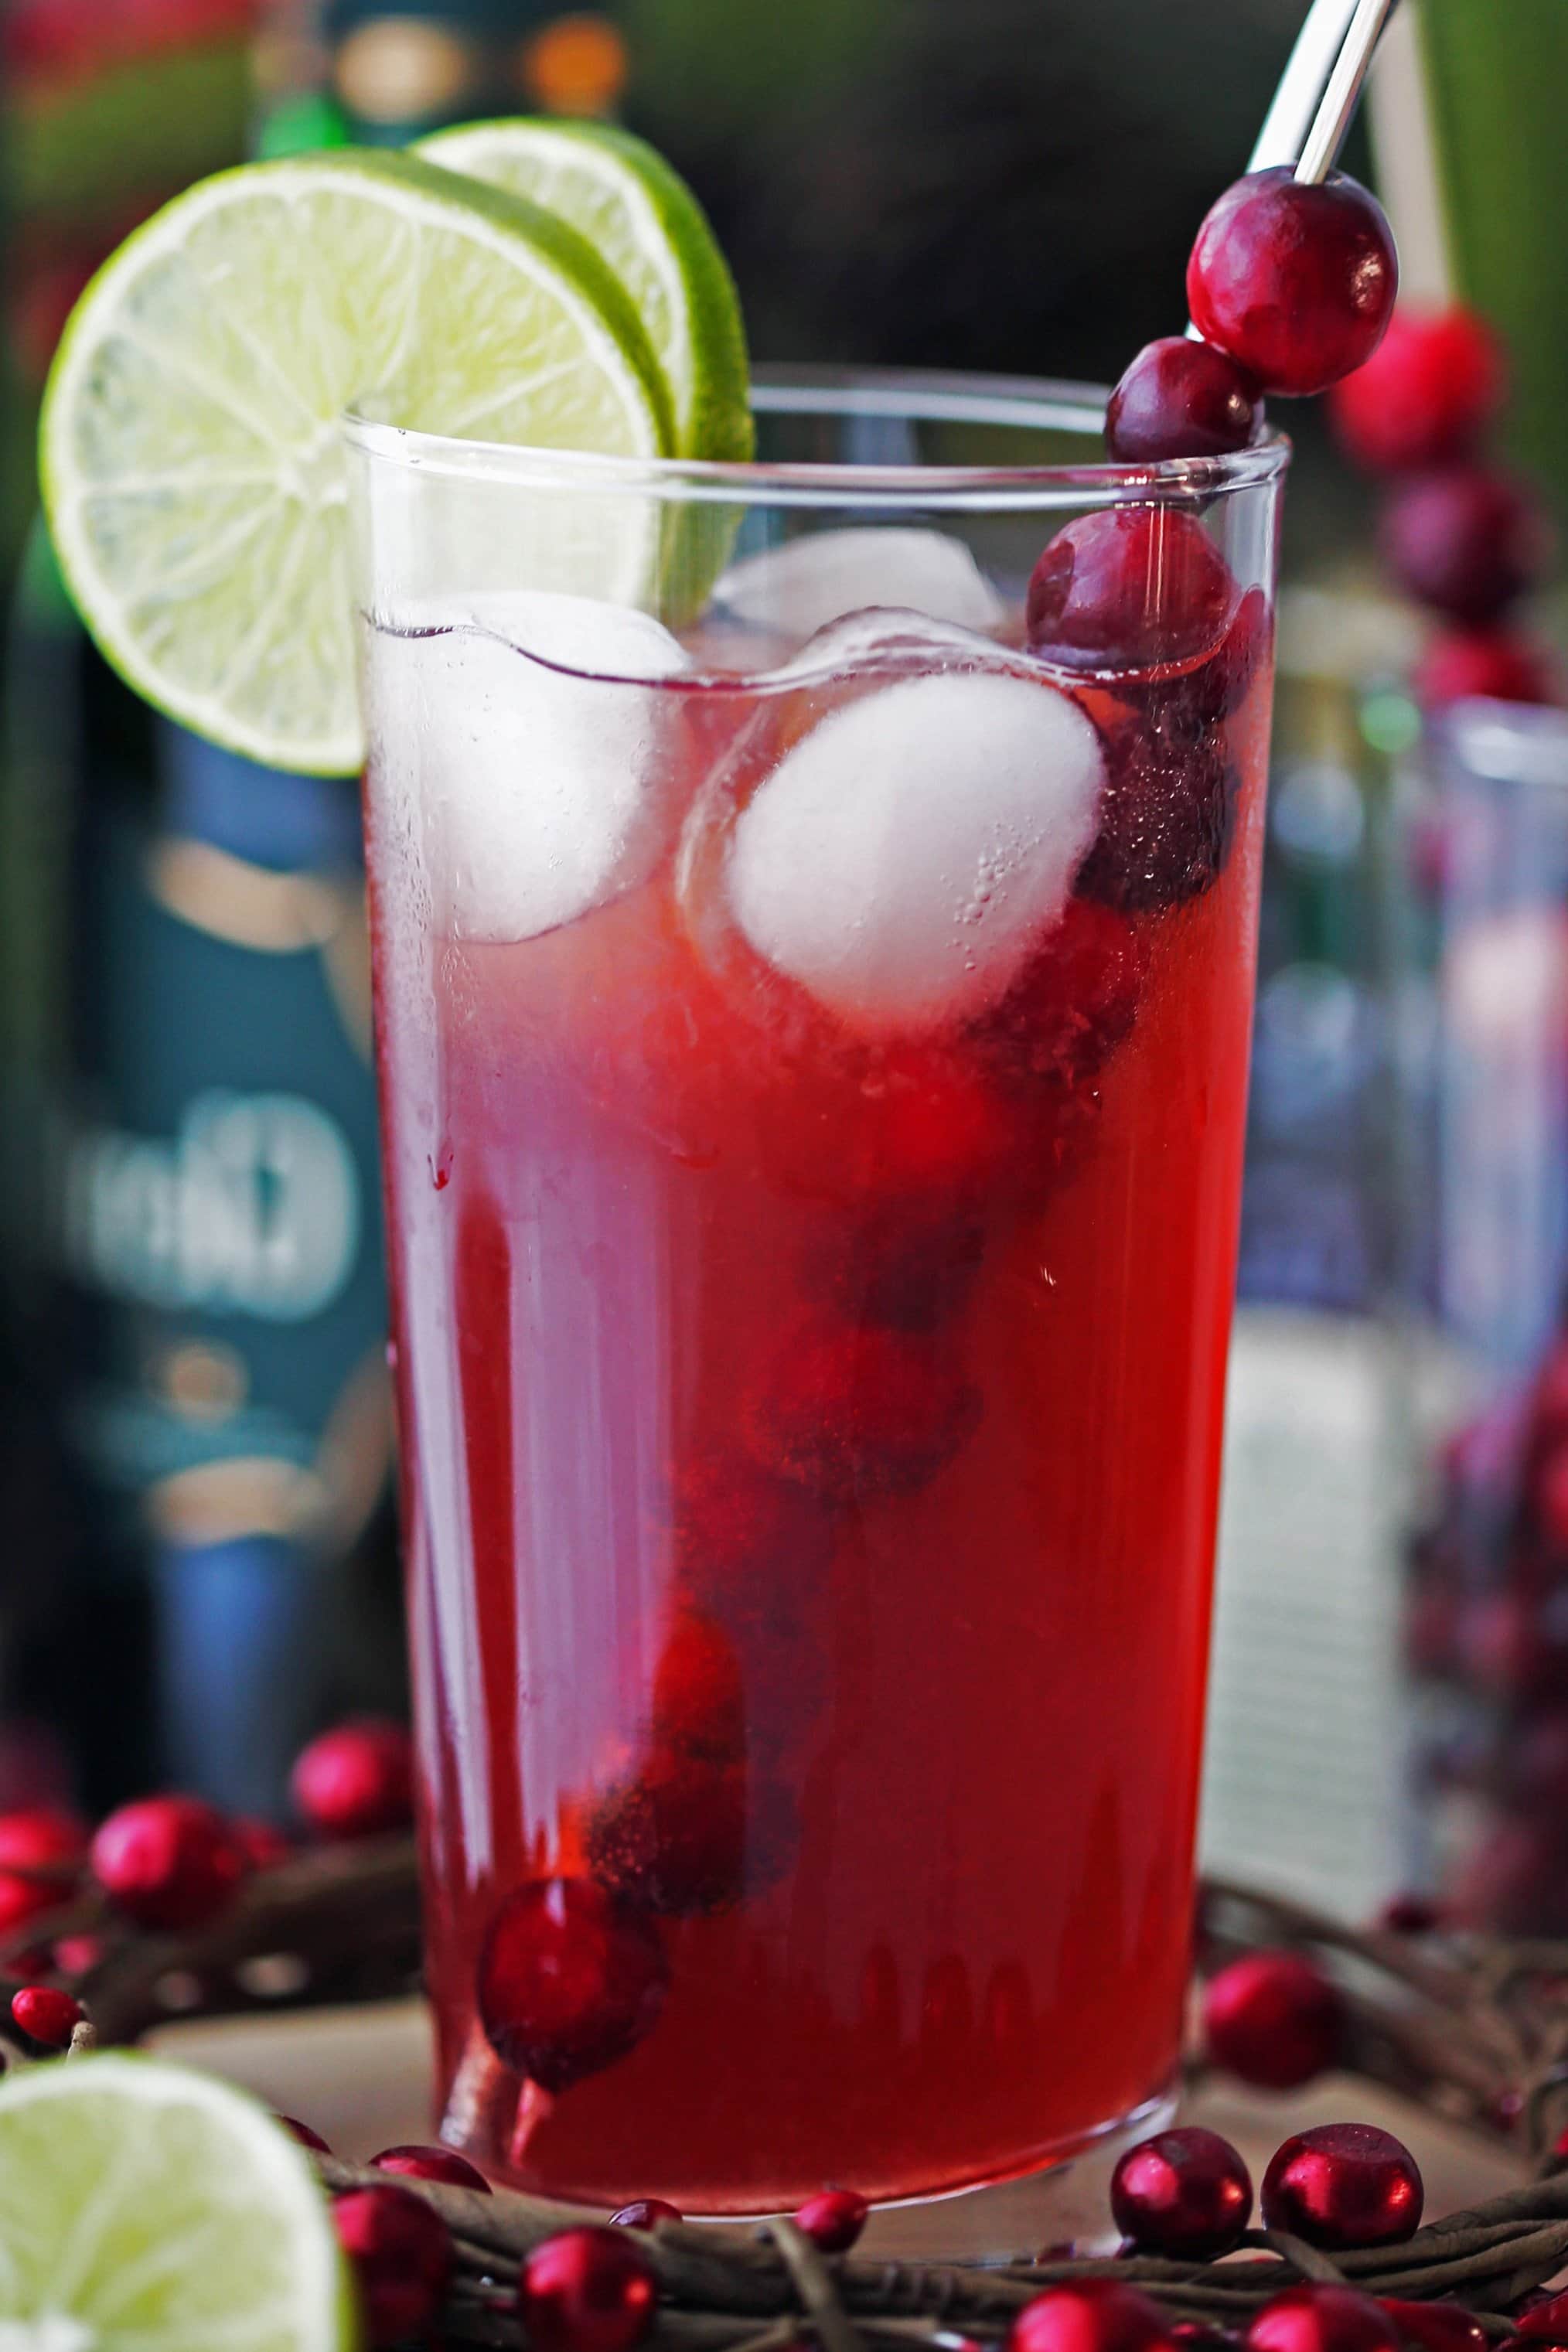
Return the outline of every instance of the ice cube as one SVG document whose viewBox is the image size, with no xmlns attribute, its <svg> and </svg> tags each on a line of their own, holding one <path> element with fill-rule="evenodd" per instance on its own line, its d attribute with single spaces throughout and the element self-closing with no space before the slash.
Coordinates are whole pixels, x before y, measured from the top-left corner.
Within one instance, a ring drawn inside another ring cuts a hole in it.
<svg viewBox="0 0 1568 2352">
<path fill-rule="evenodd" d="M 1041 934 L 1058 916 L 1097 827 L 1103 764 L 1099 732 L 1075 702 L 1051 682 L 994 665 L 895 679 L 834 710 L 792 748 L 755 791 L 735 824 L 726 872 L 733 918 L 752 948 L 863 1034 L 885 1034 L 968 1016 L 1004 993 Z"/>
<path fill-rule="evenodd" d="M 962 540 L 929 529 L 885 526 L 818 532 L 737 562 L 720 578 L 714 600 L 725 614 L 759 629 L 782 631 L 802 639 L 839 616 L 871 606 L 895 605 L 918 611 L 929 618 L 986 633 L 1001 626 L 1006 609 Z"/>
<path fill-rule="evenodd" d="M 413 745 L 387 743 L 388 764 L 409 774 L 430 863 L 434 894 L 458 938 L 515 942 L 566 923 L 647 877 L 668 842 L 674 819 L 666 752 L 671 695 L 645 682 L 672 677 L 689 668 L 689 657 L 669 632 L 645 614 L 562 593 L 513 592 L 470 598 L 454 626 L 454 612 L 398 615 L 398 626 L 436 632 L 383 639 L 376 664 L 404 672 L 395 707 Z"/>
</svg>

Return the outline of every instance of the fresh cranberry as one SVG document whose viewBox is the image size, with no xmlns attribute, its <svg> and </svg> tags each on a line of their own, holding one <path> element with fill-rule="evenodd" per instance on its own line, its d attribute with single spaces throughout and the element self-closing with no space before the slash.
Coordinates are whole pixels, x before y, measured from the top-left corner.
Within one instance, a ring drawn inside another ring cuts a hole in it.
<svg viewBox="0 0 1568 2352">
<path fill-rule="evenodd" d="M 1557 2346 L 1568 2345 L 1568 2293 L 1561 2293 L 1536 2304 L 1525 2311 L 1517 2325 L 1518 2336 L 1531 2340 L 1542 2340 Z"/>
<path fill-rule="evenodd" d="M 1247 2352 L 1404 2352 L 1395 2326 L 1376 2301 L 1351 2287 L 1330 2284 L 1305 2284 L 1285 2290 L 1264 2305 L 1250 2323 L 1246 2338 Z"/>
<path fill-rule="evenodd" d="M 656 1745 L 633 1777 L 612 1790 L 588 1818 L 585 1833 L 587 1857 L 596 1881 L 660 1915 L 683 1917 L 712 1914 L 736 1904 L 744 1890 L 747 1853 L 747 1777 L 742 1762 Z"/>
<path fill-rule="evenodd" d="M 67 1976 L 85 1976 L 97 1968 L 102 1958 L 104 1950 L 103 1939 L 95 1936 L 84 1934 L 66 1937 L 57 1940 L 52 1948 L 52 1962 L 56 1970 Z"/>
<path fill-rule="evenodd" d="M 1142 939 L 1121 914 L 1092 898 L 1076 895 L 1009 992 L 973 1032 L 975 1045 L 1005 1083 L 1076 1086 L 1093 1077 L 1127 1036 L 1135 1020 L 1145 978 L 1147 956 Z"/>
<path fill-rule="evenodd" d="M 238 1843 L 251 1870 L 259 1871 L 275 1867 L 291 1859 L 296 1850 L 290 1841 L 271 1822 L 257 1817 L 234 1817 L 230 1822 L 231 1832 Z"/>
<path fill-rule="evenodd" d="M 662 1646 L 654 1674 L 650 1722 L 655 1739 L 699 1757 L 735 1759 L 743 1752 L 745 1738 L 745 1699 L 742 1670 L 733 1640 L 710 1614 L 687 1609 L 679 1615 Z"/>
<path fill-rule="evenodd" d="M 673 1477 L 667 1525 L 674 1574 L 728 1630 L 764 1595 L 785 1602 L 799 1591 L 813 1599 L 832 1547 L 831 1524 L 818 1504 L 797 1486 L 772 1476 L 739 1448 L 693 1451 L 680 1458 Z"/>
<path fill-rule="evenodd" d="M 610 2215 L 610 2225 L 649 2231 L 665 2222 L 681 2223 L 683 2217 L 679 2210 L 665 2200 L 655 2198 L 633 2200 Z"/>
<path fill-rule="evenodd" d="M 1405 1936 L 1418 1937 L 1432 1933 L 1443 1924 L 1444 1913 L 1441 1906 L 1427 1896 L 1411 1892 L 1392 1897 L 1384 1906 L 1379 1923 L 1385 1930 Z"/>
<path fill-rule="evenodd" d="M 1230 2251 L 1246 2229 L 1253 2210 L 1252 2179 L 1237 2149 L 1218 2134 L 1201 2127 L 1185 2127 L 1161 2133 L 1126 2151 L 1116 2167 L 1110 2188 L 1111 2210 L 1118 2227 L 1142 2251 L 1184 2259 L 1208 2259 Z"/>
<path fill-rule="evenodd" d="M 1329 407 L 1337 433 L 1352 458 L 1373 472 L 1417 470 L 1434 467 L 1468 454 L 1500 409 L 1505 391 L 1505 367 L 1498 340 L 1478 314 L 1457 306 L 1437 311 L 1396 307 L 1382 341 L 1371 359 L 1332 388 Z"/>
<path fill-rule="evenodd" d="M 300 2145 L 314 2153 L 330 2156 L 332 2152 L 326 2141 L 310 2126 L 298 2119 L 280 2113 L 275 2118 Z"/>
<path fill-rule="evenodd" d="M 75 1815 L 52 1808 L 30 1808 L 0 1814 L 0 1870 L 47 1874 L 68 1884 L 85 1865 L 89 1843 L 89 1830 Z"/>
<path fill-rule="evenodd" d="M 1321 392 L 1367 361 L 1381 341 L 1394 307 L 1399 272 L 1393 236 L 1382 209 L 1368 191 L 1344 174 L 1331 172 L 1321 184 L 1298 182 L 1288 165 L 1248 173 L 1218 198 L 1199 228 L 1186 274 L 1190 315 L 1203 336 L 1234 359 L 1269 394 L 1301 396 Z"/>
<path fill-rule="evenodd" d="M 1489 2339 L 1472 2314 L 1457 2304 L 1446 2301 L 1420 2303 L 1378 2297 L 1381 2309 L 1390 2317 L 1405 2345 L 1420 2347 L 1420 2352 L 1488 2352 Z"/>
<path fill-rule="evenodd" d="M 587 2225 L 567 2230 L 536 2246 L 523 2263 L 519 2289 L 519 2310 L 530 2352 L 628 2352 L 651 2331 L 657 2314 L 659 2283 L 652 2266 L 627 2231 Z"/>
<path fill-rule="evenodd" d="M 866 2198 L 847 2189 L 824 2190 L 806 2200 L 794 2215 L 795 2224 L 823 2253 L 837 2254 L 849 2251 L 862 2234 L 871 2210 Z"/>
<path fill-rule="evenodd" d="M 1026 2303 L 1015 2316 L 1005 2341 L 1005 2352 L 1164 2352 L 1173 2343 L 1170 2323 L 1151 2297 L 1116 2280 L 1092 2279 L 1050 2286 Z"/>
<path fill-rule="evenodd" d="M 350 2190 L 333 2200 L 331 2212 L 338 2238 L 353 2274 L 368 2344 L 376 2352 L 428 2330 L 439 2309 L 454 2263 L 450 2232 L 431 2205 L 404 2189 L 376 2186 Z"/>
<path fill-rule="evenodd" d="M 411 2144 L 390 2147 L 368 2159 L 372 2168 L 387 2173 L 490 2194 L 490 2184 L 482 2173 L 457 2151 L 437 2146 Z"/>
<path fill-rule="evenodd" d="M 1217 650 L 1190 668 L 1162 679 L 1132 698 L 1142 703 L 1152 719 L 1194 734 L 1223 720 L 1240 707 L 1271 649 L 1272 625 L 1268 597 L 1260 586 L 1248 588 Z"/>
<path fill-rule="evenodd" d="M 289 1786 L 299 1812 L 317 1835 L 331 1840 L 349 1840 L 387 1832 L 406 1826 L 412 1818 L 413 1770 L 411 1744 L 405 1728 L 393 1721 L 367 1718 L 344 1724 L 320 1736 L 302 1751 L 294 1767 Z"/>
<path fill-rule="evenodd" d="M 1215 457 L 1247 447 L 1255 436 L 1263 416 L 1257 387 L 1229 356 L 1191 337 L 1167 336 L 1147 344 L 1134 358 L 1113 390 L 1107 409 L 1105 436 L 1108 452 L 1116 461 L 1131 464 L 1156 463 L 1166 459 Z"/>
<path fill-rule="evenodd" d="M 916 1490 L 934 1477 L 961 1448 L 979 1418 L 978 1398 L 954 1358 L 936 1340 L 921 1333 L 855 1325 L 826 1316 L 805 1316 L 786 1330 L 742 1398 L 742 1434 L 760 1465 L 835 1502 Z"/>
<path fill-rule="evenodd" d="M 1484 698 L 1530 705 L 1552 705 L 1560 699 L 1558 684 L 1550 658 L 1533 643 L 1504 629 L 1452 631 L 1439 635 L 1430 642 L 1416 667 L 1414 681 L 1415 696 L 1423 706 L 1432 710 L 1466 698 Z"/>
<path fill-rule="evenodd" d="M 1345 2012 L 1342 1995 L 1310 1961 L 1286 1950 L 1263 1950 L 1245 1955 L 1217 1973 L 1205 1987 L 1203 2004 L 1205 2039 L 1211 2060 L 1254 2087 L 1289 2089 L 1301 2085 L 1336 2062 L 1342 2043 Z"/>
<path fill-rule="evenodd" d="M 204 1925 L 228 1906 L 248 1870 L 244 1853 L 226 1819 L 210 1805 L 192 1797 L 164 1794 L 122 1806 L 101 1824 L 91 1843 L 91 1870 L 115 1907 L 146 1928 L 174 1932 Z"/>
<path fill-rule="evenodd" d="M 34 2041 L 53 2049 L 68 2049 L 76 2027 L 84 2021 L 86 2014 L 80 2003 L 64 1990 L 40 1986 L 27 1986 L 16 1992 L 11 2000 L 11 2013 L 16 2023 Z"/>
<path fill-rule="evenodd" d="M 478 2004 L 485 2032 L 503 2063 L 555 2094 L 626 2055 L 656 2024 L 668 1990 L 668 1966 L 656 1923 L 587 1878 L 545 1878 L 525 1884 L 504 1899 L 490 1921 L 478 1970 Z"/>
<path fill-rule="evenodd" d="M 1541 578 L 1550 559 L 1551 541 L 1537 500 L 1519 484 L 1494 469 L 1471 463 L 1417 477 L 1395 490 L 1384 509 L 1380 535 L 1383 555 L 1395 577 L 1411 596 L 1455 620 L 1473 627 L 1489 624 Z"/>
<path fill-rule="evenodd" d="M 1373 2246 L 1400 2242 L 1413 2235 L 1420 2221 L 1425 2194 L 1420 2173 L 1408 2149 L 1392 2135 L 1370 2125 L 1349 2123 L 1317 2126 L 1286 2139 L 1272 2158 L 1263 2179 L 1259 2204 L 1266 2227 L 1288 2231 L 1325 2249 Z"/>
<path fill-rule="evenodd" d="M 47 1879 L 0 1870 L 0 1940 L 8 1940 L 18 1929 L 60 1907 L 68 1890 Z"/>
<path fill-rule="evenodd" d="M 1077 879 L 1080 894 L 1101 900 L 1125 914 L 1163 911 L 1205 893 L 1223 874 L 1232 845 L 1240 784 L 1220 730 L 1208 727 L 1194 737 L 1156 704 L 1130 709 L 1106 723 L 1107 775 L 1100 831 Z"/>
<path fill-rule="evenodd" d="M 1221 553 L 1193 515 L 1172 505 L 1141 504 L 1100 509 L 1068 524 L 1049 541 L 1035 566 L 1026 598 L 1026 635 L 1030 651 L 1058 667 L 1086 672 L 1136 670 L 1192 661 L 1218 646 L 1237 604 L 1237 587 Z"/>
</svg>

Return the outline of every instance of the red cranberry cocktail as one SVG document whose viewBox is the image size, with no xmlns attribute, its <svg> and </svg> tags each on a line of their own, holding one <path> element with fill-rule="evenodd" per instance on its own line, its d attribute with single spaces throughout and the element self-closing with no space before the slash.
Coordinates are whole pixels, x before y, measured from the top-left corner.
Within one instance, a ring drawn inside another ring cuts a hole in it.
<svg viewBox="0 0 1568 2352">
<path fill-rule="evenodd" d="M 1104 407 L 1047 387 L 879 379 L 763 387 L 756 467 L 635 466 L 354 429 L 367 607 L 368 826 L 442 2136 L 501 2179 L 606 2207 L 657 2197 L 690 2214 L 788 2210 L 828 2182 L 884 2203 L 1018 2182 L 1161 2107 L 1172 2080 L 1186 1984 L 1210 1580 L 1246 1087 L 1282 445 L 1161 466 L 1093 463 Z M 936 2208 L 925 2243 L 1026 2252 L 1032 2222 L 970 2224 Z"/>
</svg>

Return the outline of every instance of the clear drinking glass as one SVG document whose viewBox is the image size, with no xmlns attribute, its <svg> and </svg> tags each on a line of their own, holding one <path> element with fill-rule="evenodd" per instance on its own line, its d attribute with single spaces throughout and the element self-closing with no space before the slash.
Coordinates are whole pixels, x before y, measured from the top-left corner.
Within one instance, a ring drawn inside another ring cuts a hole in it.
<svg viewBox="0 0 1568 2352">
<path fill-rule="evenodd" d="M 692 2216 L 787 2210 L 827 2180 L 889 2204 L 937 2199 L 880 2241 L 968 2253 L 1033 2252 L 1051 2214 L 1050 2171 L 1164 2112 L 1183 2019 L 1226 1351 L 1236 1253 L 1284 444 L 1147 470 L 1096 463 L 1103 397 L 1065 386 L 946 378 L 781 375 L 758 386 L 756 465 L 649 464 L 434 440 L 362 420 L 351 424 L 370 750 L 366 804 L 441 2131 L 500 2179 L 599 2206 L 657 2194 Z M 1047 662 L 1026 649 L 1025 593 L 1046 541 L 1079 517 L 1031 609 L 1058 608 Z"/>
</svg>

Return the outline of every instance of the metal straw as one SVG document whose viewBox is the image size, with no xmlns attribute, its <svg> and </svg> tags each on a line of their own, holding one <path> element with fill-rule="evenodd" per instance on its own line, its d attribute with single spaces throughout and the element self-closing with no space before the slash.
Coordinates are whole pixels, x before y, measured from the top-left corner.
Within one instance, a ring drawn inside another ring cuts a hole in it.
<svg viewBox="0 0 1568 2352">
<path fill-rule="evenodd" d="M 1290 164 L 1300 181 L 1321 181 L 1332 166 L 1353 113 L 1378 37 L 1397 0 L 1313 0 L 1265 119 L 1248 164 L 1248 172 Z"/>
<path fill-rule="evenodd" d="M 1332 168 L 1354 112 L 1373 52 L 1397 0 L 1360 0 L 1299 157 L 1294 175 L 1299 183 L 1320 183 Z"/>
</svg>

